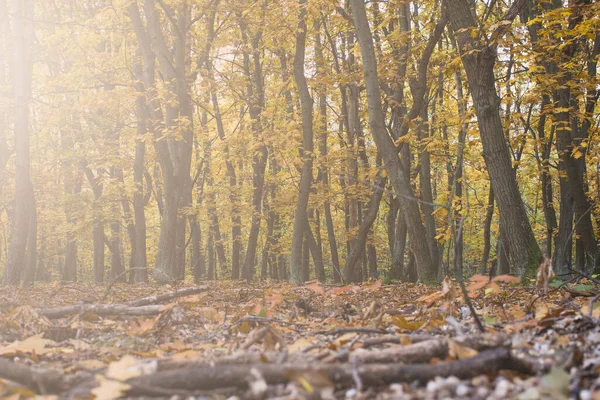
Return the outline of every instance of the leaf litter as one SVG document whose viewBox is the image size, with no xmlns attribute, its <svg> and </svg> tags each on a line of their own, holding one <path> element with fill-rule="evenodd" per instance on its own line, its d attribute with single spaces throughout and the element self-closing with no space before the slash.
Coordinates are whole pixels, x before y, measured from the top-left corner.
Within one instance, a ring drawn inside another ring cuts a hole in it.
<svg viewBox="0 0 600 400">
<path fill-rule="evenodd" d="M 372 399 L 569 399 L 600 399 L 600 307 L 593 301 L 598 292 L 595 282 L 584 280 L 575 284 L 551 285 L 552 272 L 546 264 L 537 276 L 547 280 L 530 286 L 517 285 L 518 279 L 511 276 L 486 277 L 475 275 L 467 284 L 467 292 L 486 331 L 480 333 L 456 282 L 447 277 L 438 288 L 408 283 L 385 285 L 380 280 L 359 285 L 335 286 L 312 281 L 305 284 L 218 282 L 197 286 L 113 285 L 109 291 L 97 286 L 77 284 L 41 284 L 32 289 L 6 288 L 0 296 L 0 392 L 4 397 L 23 398 L 40 395 L 50 398 L 181 398 L 194 397 L 233 399 L 299 398 L 320 399 L 341 398 Z"/>
</svg>

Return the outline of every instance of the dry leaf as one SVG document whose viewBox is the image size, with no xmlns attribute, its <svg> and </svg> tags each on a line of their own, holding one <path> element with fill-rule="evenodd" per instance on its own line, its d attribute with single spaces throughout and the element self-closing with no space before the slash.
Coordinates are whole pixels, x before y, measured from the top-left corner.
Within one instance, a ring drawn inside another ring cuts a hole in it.
<svg viewBox="0 0 600 400">
<path fill-rule="evenodd" d="M 449 353 L 450 357 L 460 360 L 464 360 L 465 359 L 470 358 L 478 354 L 478 352 L 470 347 L 464 346 L 451 339 L 448 339 Z"/>
<path fill-rule="evenodd" d="M 323 294 L 324 292 L 324 290 L 318 281 L 314 280 L 316 281 L 311 281 L 306 283 L 305 286 L 310 289 L 314 292 L 318 294 Z"/>
<path fill-rule="evenodd" d="M 120 398 L 131 388 L 131 386 L 122 382 L 116 380 L 108 379 L 98 374 L 95 379 L 99 382 L 99 386 L 91 390 L 97 400 L 110 400 Z"/>
<path fill-rule="evenodd" d="M 288 346 L 288 350 L 290 353 L 294 353 L 302 350 L 313 345 L 313 343 L 309 340 L 303 337 L 301 337 L 293 343 L 289 345 Z"/>
<path fill-rule="evenodd" d="M 424 325 L 424 322 L 420 320 L 408 321 L 403 317 L 398 315 L 394 315 L 392 318 L 394 325 L 401 329 L 410 331 L 414 331 L 420 328 Z"/>
<path fill-rule="evenodd" d="M 110 363 L 107 370 L 106 375 L 107 378 L 123 381 L 138 376 L 142 375 L 142 370 L 136 367 L 138 360 L 131 356 L 127 355 L 118 361 Z"/>
<path fill-rule="evenodd" d="M 22 341 L 16 341 L 0 349 L 0 355 L 6 357 L 11 357 L 17 354 L 17 352 L 24 353 L 33 353 L 40 355 L 48 353 L 53 351 L 53 349 L 46 346 L 51 345 L 57 345 L 54 341 L 42 338 L 42 334 L 38 334 L 30 337 Z"/>
</svg>

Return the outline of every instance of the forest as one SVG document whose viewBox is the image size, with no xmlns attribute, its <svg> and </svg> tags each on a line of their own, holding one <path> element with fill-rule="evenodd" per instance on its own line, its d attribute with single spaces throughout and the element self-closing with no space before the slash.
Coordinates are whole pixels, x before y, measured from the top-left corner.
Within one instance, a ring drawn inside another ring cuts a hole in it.
<svg viewBox="0 0 600 400">
<path fill-rule="evenodd" d="M 0 180 L 0 263 L 6 285 L 50 280 L 108 282 L 115 280 L 132 282 L 219 279 L 357 282 L 373 278 L 434 283 L 460 271 L 485 273 L 493 267 L 497 273 L 533 277 L 543 255 L 551 257 L 557 274 L 566 275 L 571 268 L 590 272 L 599 267 L 600 197 L 597 63 L 600 50 L 599 4 L 589 1 L 470 2 L 466 0 L 345 2 L 306 0 L 277 2 L 144 0 L 140 1 L 17 1 L 10 5 L 4 0 L 0 36 Z"/>
<path fill-rule="evenodd" d="M 600 399 L 600 81 L 597 70 L 600 53 L 600 1 L 585 0 L 0 0 L 0 397 L 63 399 L 365 399 Z"/>
</svg>

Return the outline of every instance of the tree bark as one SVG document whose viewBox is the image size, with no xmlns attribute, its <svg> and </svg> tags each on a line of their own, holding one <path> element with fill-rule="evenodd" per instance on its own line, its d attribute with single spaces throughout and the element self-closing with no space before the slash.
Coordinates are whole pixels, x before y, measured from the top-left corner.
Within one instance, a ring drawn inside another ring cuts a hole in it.
<svg viewBox="0 0 600 400">
<path fill-rule="evenodd" d="M 418 266 L 419 278 L 425 282 L 434 282 L 436 278 L 434 265 L 428 248 L 425 229 L 422 222 L 417 202 L 408 177 L 402 167 L 394 144 L 386 130 L 381 102 L 381 96 L 377 71 L 377 63 L 373 43 L 373 39 L 367 18 L 364 4 L 362 0 L 351 0 L 352 10 L 357 34 L 361 47 L 364 77 L 367 90 L 369 117 L 369 125 L 377 147 L 381 153 L 391 181 L 400 200 L 401 208 L 406 220 Z"/>
<path fill-rule="evenodd" d="M 253 173 L 253 193 L 252 198 L 253 212 L 251 220 L 251 224 L 242 273 L 244 280 L 251 281 L 254 275 L 259 234 L 262 217 L 262 206 L 265 175 L 268 153 L 266 145 L 261 139 L 262 131 L 261 113 L 265 106 L 265 98 L 264 79 L 262 69 L 260 44 L 262 39 L 262 27 L 258 27 L 251 40 L 253 71 L 250 71 L 250 55 L 244 50 L 243 59 L 244 71 L 248 81 L 247 86 L 247 99 L 252 125 L 253 135 L 257 148 L 254 153 L 252 165 Z M 243 41 L 247 44 L 248 40 L 243 17 L 240 17 L 240 25 Z M 265 1 L 262 6 L 265 7 L 267 3 Z"/>
<path fill-rule="evenodd" d="M 35 232 L 28 232 L 32 226 L 31 219 L 34 215 L 35 204 L 33 186 L 30 179 L 31 160 L 30 155 L 29 121 L 33 64 L 31 48 L 33 41 L 33 0 L 14 0 L 11 8 L 14 46 L 14 66 L 13 72 L 14 100 L 14 131 L 16 168 L 15 173 L 15 197 L 14 214 L 8 247 L 8 253 L 3 275 L 3 284 L 16 285 L 20 283 L 22 275 L 25 271 L 27 263 L 26 252 L 28 247 L 35 246 Z"/>
<path fill-rule="evenodd" d="M 353 249 L 349 256 L 344 268 L 344 280 L 346 283 L 353 282 L 360 282 L 362 277 L 359 268 L 357 268 L 357 264 L 365 249 L 366 240 L 378 213 L 385 186 L 387 182 L 387 177 L 378 176 L 374 184 L 374 190 L 369 205 L 368 213 L 360 225 L 358 233 L 353 246 Z"/>
<path fill-rule="evenodd" d="M 490 186 L 488 198 L 488 202 L 486 210 L 486 215 L 484 221 L 484 246 L 483 253 L 480 265 L 480 274 L 485 275 L 486 273 L 491 247 L 491 224 L 493 219 L 494 211 L 494 199 L 493 188 Z"/>
<path fill-rule="evenodd" d="M 291 260 L 291 274 L 290 278 L 292 283 L 300 283 L 304 277 L 302 275 L 302 254 L 301 250 L 303 239 L 309 229 L 308 222 L 307 208 L 312 182 L 313 152 L 313 129 L 312 112 L 313 100 L 310 94 L 304 73 L 305 52 L 307 31 L 306 20 L 306 0 L 299 0 L 300 9 L 298 27 L 296 35 L 296 48 L 294 60 L 294 76 L 300 97 L 302 121 L 302 148 L 301 154 L 303 161 L 303 167 L 301 173 L 298 198 L 297 199 L 292 237 Z"/>
<path fill-rule="evenodd" d="M 86 176 L 94 194 L 94 202 L 92 207 L 93 219 L 93 269 L 94 281 L 97 285 L 103 283 L 105 270 L 105 249 L 104 216 L 101 201 L 103 189 L 103 185 L 101 182 L 101 174 L 95 175 L 93 171 L 86 165 L 84 168 Z"/>
<path fill-rule="evenodd" d="M 534 236 L 519 190 L 509 153 L 499 112 L 500 101 L 496 90 L 494 68 L 497 56 L 497 40 L 508 29 L 506 24 L 494 31 L 491 38 L 472 37 L 470 33 L 479 29 L 468 0 L 446 0 L 447 8 L 466 72 L 476 114 L 482 142 L 484 158 L 488 169 L 501 217 L 504 220 L 516 270 L 521 275 L 534 279 L 541 255 L 541 252 Z M 512 21 L 525 1 L 517 0 L 503 20 Z"/>
<path fill-rule="evenodd" d="M 187 219 L 180 211 L 191 203 L 192 188 L 190 175 L 193 129 L 192 107 L 188 91 L 188 83 L 186 74 L 187 50 L 186 32 L 190 19 L 189 4 L 184 3 L 166 12 L 173 12 L 169 19 L 173 29 L 179 31 L 170 49 L 163 33 L 162 23 L 154 0 L 144 0 L 144 12 L 147 22 L 147 27 L 143 22 L 136 2 L 132 2 L 128 7 L 129 16 L 132 21 L 144 60 L 144 79 L 152 124 L 151 128 L 155 138 L 154 144 L 164 183 L 164 201 L 162 212 L 160 235 L 153 274 L 156 281 L 164 283 L 183 278 L 185 274 L 185 235 Z M 178 101 L 161 104 L 156 93 L 155 67 L 156 59 L 159 64 L 161 76 L 167 91 Z M 178 129 L 179 135 L 164 135 L 170 129 Z"/>
</svg>

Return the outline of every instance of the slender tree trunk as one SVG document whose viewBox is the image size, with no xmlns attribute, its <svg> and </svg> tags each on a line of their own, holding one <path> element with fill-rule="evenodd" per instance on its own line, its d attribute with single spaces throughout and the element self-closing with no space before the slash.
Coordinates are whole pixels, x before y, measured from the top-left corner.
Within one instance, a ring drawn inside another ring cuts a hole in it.
<svg viewBox="0 0 600 400">
<path fill-rule="evenodd" d="M 310 281 L 310 251 L 308 241 L 308 233 L 306 229 L 303 239 L 302 246 L 302 260 L 301 281 L 303 282 Z"/>
<path fill-rule="evenodd" d="M 458 136 L 458 146 L 456 166 L 455 165 L 452 181 L 452 187 L 450 192 L 457 200 L 452 209 L 452 214 L 454 230 L 454 270 L 458 279 L 462 280 L 464 243 L 465 230 L 463 228 L 463 183 L 464 179 L 463 174 L 464 154 L 464 150 L 467 132 L 466 100 L 463 91 L 463 84 L 461 72 L 457 71 L 455 75 L 457 96 L 458 100 L 458 110 L 461 120 Z M 488 227 L 487 237 L 488 243 L 488 257 L 489 255 L 489 225 Z M 485 227 L 484 229 L 484 241 L 485 239 Z M 455 201 L 452 198 L 451 202 Z"/>
<path fill-rule="evenodd" d="M 303 167 L 301 173 L 298 197 L 296 207 L 292 237 L 291 260 L 291 283 L 299 283 L 306 277 L 302 273 L 303 269 L 302 256 L 301 252 L 303 239 L 310 228 L 308 224 L 307 207 L 312 183 L 313 151 L 313 127 L 312 112 L 313 100 L 310 94 L 304 73 L 305 51 L 307 29 L 306 22 L 306 0 L 299 0 L 300 7 L 298 27 L 296 37 L 296 50 L 294 60 L 294 76 L 300 97 L 302 121 L 302 149 Z"/>
<path fill-rule="evenodd" d="M 148 282 L 146 239 L 146 228 L 145 207 L 149 200 L 151 192 L 150 187 L 144 193 L 144 171 L 145 153 L 146 149 L 145 144 L 145 136 L 148 132 L 148 117 L 147 106 L 144 96 L 145 89 L 143 82 L 143 66 L 137 60 L 134 64 L 134 76 L 137 80 L 135 85 L 138 96 L 136 99 L 136 112 L 137 124 L 136 129 L 137 137 L 135 149 L 133 172 L 134 183 L 135 185 L 133 196 L 133 226 L 134 234 L 130 237 L 132 238 L 131 249 L 131 265 L 133 277 L 133 283 Z M 150 178 L 146 182 L 151 183 Z"/>
<path fill-rule="evenodd" d="M 202 239 L 200 226 L 198 221 L 194 221 L 191 226 L 192 244 L 192 254 L 191 259 L 192 271 L 194 278 L 195 283 L 200 282 L 205 275 L 206 271 L 205 260 L 202 247 Z"/>
<path fill-rule="evenodd" d="M 35 232 L 30 233 L 28 229 L 32 228 L 31 219 L 34 215 L 35 204 L 33 187 L 30 178 L 31 163 L 30 158 L 29 120 L 31 93 L 32 71 L 33 63 L 31 49 L 33 41 L 33 0 L 13 0 L 11 12 L 13 33 L 14 55 L 13 83 L 14 89 L 14 128 L 16 168 L 15 173 L 15 203 L 7 257 L 3 275 L 3 284 L 16 285 L 20 283 L 22 275 L 25 271 L 27 263 L 26 252 L 28 246 L 35 246 Z"/>
<path fill-rule="evenodd" d="M 265 173 L 268 153 L 266 145 L 261 139 L 262 131 L 261 113 L 265 106 L 265 98 L 264 79 L 262 69 L 260 44 L 262 39 L 262 32 L 260 27 L 252 38 L 251 43 L 253 68 L 253 72 L 250 71 L 250 56 L 246 50 L 243 55 L 244 70 L 248 80 L 247 89 L 247 98 L 252 125 L 253 136 L 257 143 L 258 148 L 253 157 L 253 193 L 252 198 L 253 212 L 243 268 L 243 278 L 248 281 L 252 280 L 254 273 L 259 234 L 260 230 Z M 241 19 L 241 28 L 243 41 L 247 44 L 248 40 L 242 17 Z"/>
<path fill-rule="evenodd" d="M 349 256 L 344 268 L 344 278 L 345 282 L 353 282 L 360 281 L 361 275 L 360 270 L 356 266 L 364 251 L 367 238 L 378 213 L 385 186 L 387 182 L 387 177 L 380 177 L 375 181 L 374 190 L 369 205 L 368 213 L 360 225 L 357 237 L 353 246 L 353 250 Z"/>
<path fill-rule="evenodd" d="M 513 259 L 516 269 L 520 275 L 525 275 L 530 278 L 535 277 L 541 254 L 522 201 L 509 153 L 499 112 L 500 101 L 496 90 L 494 68 L 497 56 L 497 36 L 505 33 L 500 29 L 509 29 L 503 25 L 488 42 L 483 42 L 471 36 L 471 32 L 478 29 L 475 18 L 467 0 L 446 0 L 447 8 L 460 51 L 463 64 L 465 68 L 476 114 L 483 147 L 483 153 L 500 213 L 505 225 Z M 509 14 L 505 19 L 512 22 L 524 2 L 520 0 L 514 3 Z"/>
<path fill-rule="evenodd" d="M 480 265 L 480 274 L 484 275 L 486 273 L 491 247 L 491 224 L 493 219 L 494 211 L 494 197 L 493 188 L 490 186 L 488 198 L 488 202 L 486 210 L 486 214 L 483 227 L 484 229 L 484 246 L 482 258 Z"/>
<path fill-rule="evenodd" d="M 503 220 L 500 214 L 499 230 L 498 234 L 497 249 L 498 264 L 497 273 L 500 275 L 509 274 L 511 269 L 510 266 L 511 266 L 510 262 L 512 258 L 512 249 L 508 236 L 508 231 L 505 220 Z"/>
<path fill-rule="evenodd" d="M 377 63 L 374 50 L 372 36 L 367 18 L 364 4 L 362 0 L 351 0 L 352 10 L 357 34 L 361 47 L 364 74 L 367 93 L 369 114 L 369 123 L 371 131 L 378 149 L 381 153 L 391 181 L 400 200 L 402 212 L 406 221 L 411 238 L 411 244 L 416 257 L 419 278 L 425 282 L 435 282 L 435 265 L 434 265 L 428 248 L 425 229 L 421 220 L 418 204 L 414 201 L 415 196 L 409 182 L 409 178 L 403 168 L 397 155 L 397 151 L 393 142 L 386 130 L 381 102 L 381 94 L 379 88 L 379 82 L 377 74 Z"/>
<path fill-rule="evenodd" d="M 94 194 L 94 202 L 92 207 L 93 217 L 93 261 L 94 281 L 97 285 L 103 283 L 105 270 L 105 248 L 104 218 L 101 200 L 103 189 L 100 175 L 94 175 L 93 171 L 87 166 L 85 166 L 85 173 Z"/>
<path fill-rule="evenodd" d="M 560 211 L 558 225 L 558 232 L 555 241 L 555 248 L 552 260 L 557 274 L 566 274 L 572 266 L 572 248 L 574 209 L 574 202 L 571 193 L 570 186 L 565 177 L 559 177 L 560 203 Z"/>
<path fill-rule="evenodd" d="M 430 155 L 424 144 L 429 137 L 427 131 L 428 119 L 428 114 L 427 105 L 423 106 L 420 115 L 422 121 L 418 123 L 417 132 L 419 139 L 423 145 L 419 155 L 420 165 L 419 173 L 420 177 L 420 194 L 423 201 L 420 205 L 424 218 L 425 226 L 430 254 L 432 262 L 436 267 L 436 275 L 439 265 L 438 242 L 435 238 L 437 234 L 433 204 L 433 197 L 431 181 L 431 164 Z"/>
<path fill-rule="evenodd" d="M 207 276 L 208 280 L 215 280 L 215 271 L 216 267 L 214 249 L 214 243 L 213 232 L 209 231 L 207 244 L 208 264 Z"/>
</svg>

